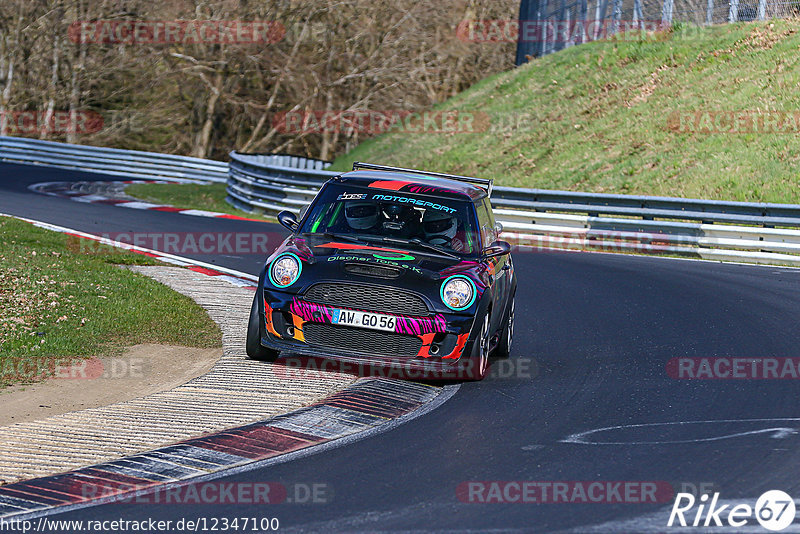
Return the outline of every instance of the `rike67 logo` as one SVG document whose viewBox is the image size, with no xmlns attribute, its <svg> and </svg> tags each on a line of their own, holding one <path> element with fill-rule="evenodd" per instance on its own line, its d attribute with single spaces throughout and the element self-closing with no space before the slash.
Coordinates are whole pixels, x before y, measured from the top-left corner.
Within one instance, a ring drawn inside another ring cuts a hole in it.
<svg viewBox="0 0 800 534">
<path fill-rule="evenodd" d="M 796 509 L 794 501 L 787 493 L 779 490 L 770 490 L 760 496 L 752 508 L 749 504 L 729 500 L 719 501 L 719 493 L 714 493 L 709 503 L 709 497 L 706 493 L 697 499 L 690 493 L 678 493 L 671 511 L 667 526 L 696 527 L 738 527 L 754 526 L 756 522 L 766 529 L 772 531 L 782 531 L 791 525 L 795 519 Z"/>
</svg>

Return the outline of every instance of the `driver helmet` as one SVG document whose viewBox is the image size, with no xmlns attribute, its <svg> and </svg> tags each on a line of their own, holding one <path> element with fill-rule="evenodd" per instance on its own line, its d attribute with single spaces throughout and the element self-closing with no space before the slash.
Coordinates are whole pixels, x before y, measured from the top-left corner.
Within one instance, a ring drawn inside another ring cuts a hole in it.
<svg viewBox="0 0 800 534">
<path fill-rule="evenodd" d="M 348 223 L 353 229 L 362 230 L 371 228 L 376 225 L 378 218 L 378 208 L 377 204 L 369 202 L 350 202 L 345 205 L 345 216 Z"/>
<path fill-rule="evenodd" d="M 448 245 L 455 236 L 457 232 L 457 221 L 455 217 L 443 211 L 427 209 L 423 218 L 423 230 L 427 241 L 432 244 L 441 245 Z"/>
</svg>

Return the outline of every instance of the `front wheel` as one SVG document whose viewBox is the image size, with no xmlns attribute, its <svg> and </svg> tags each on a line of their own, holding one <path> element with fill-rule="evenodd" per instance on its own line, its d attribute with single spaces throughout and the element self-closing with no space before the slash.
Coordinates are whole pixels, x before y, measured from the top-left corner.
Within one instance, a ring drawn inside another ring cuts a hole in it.
<svg viewBox="0 0 800 534">
<path fill-rule="evenodd" d="M 262 361 L 275 361 L 279 355 L 279 351 L 274 350 L 264 347 L 261 343 L 262 336 L 258 305 L 258 292 L 256 292 L 252 306 L 249 321 L 246 342 L 246 353 L 250 359 Z"/>
<path fill-rule="evenodd" d="M 513 339 L 514 327 L 515 302 L 515 294 L 511 296 L 511 298 L 507 312 L 507 318 L 505 324 L 501 333 L 499 342 L 496 351 L 496 356 L 499 358 L 508 358 L 510 355 Z"/>
<path fill-rule="evenodd" d="M 489 333 L 490 327 L 490 317 L 488 311 L 484 317 L 479 338 L 475 341 L 466 374 L 466 378 L 477 381 L 483 380 L 488 373 L 490 346 L 490 337 Z"/>
</svg>

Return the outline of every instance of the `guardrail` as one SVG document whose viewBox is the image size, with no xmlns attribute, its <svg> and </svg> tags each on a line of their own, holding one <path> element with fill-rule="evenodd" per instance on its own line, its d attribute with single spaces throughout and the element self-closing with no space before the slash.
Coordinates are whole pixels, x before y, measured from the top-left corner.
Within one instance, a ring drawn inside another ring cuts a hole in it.
<svg viewBox="0 0 800 534">
<path fill-rule="evenodd" d="M 670 254 L 719 260 L 777 264 L 800 265 L 800 205 L 735 202 L 643 196 L 599 194 L 548 190 L 494 187 L 492 202 L 497 220 L 504 225 L 503 237 L 514 245 L 544 249 L 584 250 Z M 313 199 L 323 182 L 340 173 L 325 170 L 329 164 L 319 160 L 292 156 L 231 153 L 231 163 L 180 156 L 58 143 L 24 138 L 0 137 L 0 160 L 65 168 L 143 179 L 169 179 L 177 181 L 227 182 L 228 201 L 241 209 L 275 214 L 286 209 L 297 213 Z"/>
<path fill-rule="evenodd" d="M 242 154 L 234 151 L 230 153 L 229 176 L 227 191 L 229 203 L 246 211 L 258 210 L 267 213 L 274 214 L 287 209 L 297 213 L 312 200 L 323 183 L 330 178 L 341 173 L 323 170 L 330 164 L 323 161 L 305 158 L 290 158 L 282 155 L 269 160 L 263 155 Z"/>
<path fill-rule="evenodd" d="M 503 237 L 514 245 L 537 248 L 671 254 L 719 260 L 774 264 L 800 265 L 800 222 L 800 205 L 737 202 L 643 196 L 600 194 L 502 187 L 495 187 L 491 198 L 496 218 L 504 227 Z M 232 152 L 227 190 L 229 202 L 244 210 L 271 213 L 287 210 L 297 213 L 313 199 L 322 183 L 340 173 L 323 170 L 324 162 L 300 158 L 290 161 Z"/>
<path fill-rule="evenodd" d="M 225 183 L 228 178 L 228 163 L 184 156 L 69 144 L 25 138 L 0 136 L 0 160 L 9 162 L 41 165 L 141 179 L 162 179 L 167 178 L 177 181 L 196 181 Z"/>
</svg>

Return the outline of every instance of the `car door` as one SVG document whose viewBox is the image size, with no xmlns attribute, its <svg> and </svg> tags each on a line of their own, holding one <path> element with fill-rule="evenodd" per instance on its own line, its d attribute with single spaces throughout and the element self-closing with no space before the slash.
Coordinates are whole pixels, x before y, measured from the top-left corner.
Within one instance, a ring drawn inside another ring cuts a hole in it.
<svg viewBox="0 0 800 534">
<path fill-rule="evenodd" d="M 507 255 L 488 259 L 487 261 L 494 266 L 493 273 L 493 309 L 496 311 L 505 309 L 506 303 L 506 295 L 508 291 L 510 276 L 510 269 L 506 269 L 509 259 Z M 498 239 L 496 223 L 488 196 L 476 206 L 478 214 L 482 245 L 484 249 Z M 494 320 L 499 322 L 502 316 L 495 313 Z"/>
</svg>

